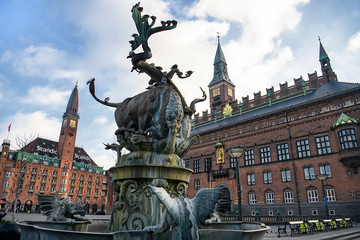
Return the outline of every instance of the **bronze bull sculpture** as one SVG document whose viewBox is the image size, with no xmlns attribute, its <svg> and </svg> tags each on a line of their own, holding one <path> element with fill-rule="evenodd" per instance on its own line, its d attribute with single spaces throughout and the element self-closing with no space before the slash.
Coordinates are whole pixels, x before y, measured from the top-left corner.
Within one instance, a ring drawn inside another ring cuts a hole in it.
<svg viewBox="0 0 360 240">
<path fill-rule="evenodd" d="M 176 73 L 181 77 L 182 73 L 178 71 L 176 64 L 168 74 L 164 74 L 158 69 L 153 66 L 142 61 L 138 62 L 144 66 L 140 70 L 149 73 L 149 71 L 155 72 L 159 75 L 151 74 L 153 82 L 160 83 L 162 78 L 164 83 L 151 87 L 150 89 L 135 96 L 127 99 L 120 103 L 110 103 L 108 99 L 102 100 L 95 96 L 95 91 L 94 78 L 89 81 L 89 90 L 93 97 L 99 102 L 107 106 L 116 108 L 115 113 L 115 118 L 118 128 L 115 133 L 117 137 L 121 149 L 124 147 L 130 151 L 138 151 L 143 150 L 165 154 L 175 154 L 180 157 L 184 155 L 193 142 L 199 137 L 197 136 L 190 136 L 191 124 L 191 117 L 195 112 L 195 104 L 206 99 L 206 95 L 202 88 L 203 97 L 192 101 L 189 108 L 180 92 L 172 82 L 171 77 Z M 187 75 L 190 75 L 188 71 Z"/>
</svg>

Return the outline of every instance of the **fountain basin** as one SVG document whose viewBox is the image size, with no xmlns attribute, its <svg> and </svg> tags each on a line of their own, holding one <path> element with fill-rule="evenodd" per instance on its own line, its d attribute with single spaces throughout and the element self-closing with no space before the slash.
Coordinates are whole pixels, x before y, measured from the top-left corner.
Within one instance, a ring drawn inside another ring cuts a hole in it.
<svg viewBox="0 0 360 240">
<path fill-rule="evenodd" d="M 21 240 L 41 240 L 46 239 L 63 240 L 67 239 L 86 240 L 166 240 L 171 239 L 172 231 L 170 230 L 163 233 L 151 233 L 144 231 L 138 230 L 107 232 L 104 226 L 108 226 L 108 221 L 98 221 L 94 220 L 92 224 L 85 224 L 87 229 L 97 231 L 97 232 L 82 231 L 83 224 L 85 223 L 73 224 L 66 222 L 52 222 L 30 221 L 25 221 L 18 223 L 21 229 Z M 231 239 L 254 240 L 263 239 L 266 231 L 270 229 L 270 228 L 261 223 L 253 222 L 223 222 L 219 223 L 215 223 L 204 226 L 199 226 L 199 240 Z"/>
</svg>

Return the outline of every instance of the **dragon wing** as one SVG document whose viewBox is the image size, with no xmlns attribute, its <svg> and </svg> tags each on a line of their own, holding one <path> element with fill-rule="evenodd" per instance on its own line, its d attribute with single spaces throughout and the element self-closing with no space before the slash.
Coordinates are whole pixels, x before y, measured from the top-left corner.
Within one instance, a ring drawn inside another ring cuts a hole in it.
<svg viewBox="0 0 360 240">
<path fill-rule="evenodd" d="M 53 195 L 38 195 L 38 202 L 41 210 L 45 216 L 50 216 L 54 214 L 54 212 L 59 204 Z"/>
<path fill-rule="evenodd" d="M 210 213 L 214 212 L 217 201 L 218 202 L 223 190 L 222 188 L 216 188 L 212 189 L 208 188 L 201 188 L 192 200 L 194 209 L 194 212 L 196 216 L 197 220 L 200 224 L 204 224 Z"/>
</svg>

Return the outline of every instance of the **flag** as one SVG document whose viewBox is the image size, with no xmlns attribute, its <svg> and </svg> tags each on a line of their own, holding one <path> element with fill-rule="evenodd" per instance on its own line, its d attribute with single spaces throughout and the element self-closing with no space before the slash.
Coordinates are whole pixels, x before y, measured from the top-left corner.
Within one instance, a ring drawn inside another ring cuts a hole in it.
<svg viewBox="0 0 360 240">
<path fill-rule="evenodd" d="M 8 131 L 9 133 L 11 129 L 11 125 L 12 125 L 11 123 L 8 127 Z"/>
</svg>

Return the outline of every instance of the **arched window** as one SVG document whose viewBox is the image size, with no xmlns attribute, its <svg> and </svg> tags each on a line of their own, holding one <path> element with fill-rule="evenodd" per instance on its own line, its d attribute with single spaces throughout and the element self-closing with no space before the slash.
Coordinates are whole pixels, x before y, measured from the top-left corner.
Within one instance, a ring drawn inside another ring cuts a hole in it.
<svg viewBox="0 0 360 240">
<path fill-rule="evenodd" d="M 285 189 L 284 192 L 284 203 L 294 203 L 294 195 L 292 190 L 290 189 Z"/>
<path fill-rule="evenodd" d="M 256 198 L 256 193 L 254 191 L 250 191 L 252 192 L 249 192 L 248 196 L 249 200 L 249 204 L 256 204 L 257 203 Z"/>
<path fill-rule="evenodd" d="M 274 204 L 274 192 L 270 190 L 269 190 L 265 192 L 265 200 L 266 204 Z"/>
<path fill-rule="evenodd" d="M 327 200 L 329 202 L 334 202 L 336 201 L 336 197 L 334 188 L 331 186 L 326 186 L 325 189 Z"/>
<path fill-rule="evenodd" d="M 310 188 L 308 188 L 307 191 L 308 202 L 310 203 L 315 202 L 319 202 L 318 194 L 318 190 L 316 188 L 312 187 Z"/>
</svg>

